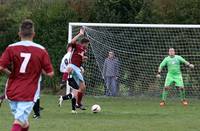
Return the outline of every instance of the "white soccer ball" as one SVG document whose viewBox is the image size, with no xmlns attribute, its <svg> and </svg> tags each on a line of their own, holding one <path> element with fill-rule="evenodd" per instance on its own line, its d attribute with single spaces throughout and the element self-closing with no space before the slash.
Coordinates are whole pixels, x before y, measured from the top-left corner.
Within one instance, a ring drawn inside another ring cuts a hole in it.
<svg viewBox="0 0 200 131">
<path fill-rule="evenodd" d="M 91 107 L 91 111 L 94 113 L 97 113 L 101 111 L 101 107 L 97 104 L 96 104 Z"/>
</svg>

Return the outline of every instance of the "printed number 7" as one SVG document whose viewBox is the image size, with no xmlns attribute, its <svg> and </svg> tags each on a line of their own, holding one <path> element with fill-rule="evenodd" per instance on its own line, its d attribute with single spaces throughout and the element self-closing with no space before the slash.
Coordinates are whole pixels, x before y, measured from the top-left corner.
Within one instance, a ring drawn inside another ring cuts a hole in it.
<svg viewBox="0 0 200 131">
<path fill-rule="evenodd" d="M 20 53 L 20 57 L 24 58 L 24 59 L 21 65 L 20 69 L 20 73 L 25 73 L 27 66 L 31 57 L 31 53 Z"/>
</svg>

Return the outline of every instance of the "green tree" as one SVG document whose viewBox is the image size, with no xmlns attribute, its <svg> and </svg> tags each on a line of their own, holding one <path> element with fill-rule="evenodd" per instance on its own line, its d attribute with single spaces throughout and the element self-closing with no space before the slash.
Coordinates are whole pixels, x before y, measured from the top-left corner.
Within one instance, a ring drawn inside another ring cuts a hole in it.
<svg viewBox="0 0 200 131">
<path fill-rule="evenodd" d="M 105 22 L 106 23 L 133 23 L 135 22 L 135 18 L 140 11 L 142 7 L 143 3 L 143 0 L 97 0 L 94 5 L 92 12 L 91 18 L 92 22 L 96 22 L 101 23 Z"/>
</svg>

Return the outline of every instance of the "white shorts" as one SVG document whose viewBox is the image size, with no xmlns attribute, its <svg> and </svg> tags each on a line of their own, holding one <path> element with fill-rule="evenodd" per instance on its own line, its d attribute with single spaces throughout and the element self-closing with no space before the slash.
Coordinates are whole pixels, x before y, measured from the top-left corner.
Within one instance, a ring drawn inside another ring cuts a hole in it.
<svg viewBox="0 0 200 131">
<path fill-rule="evenodd" d="M 84 82 L 84 80 L 83 76 L 81 72 L 81 69 L 75 65 L 73 64 L 68 64 L 67 67 L 71 67 L 73 70 L 73 75 L 71 76 L 76 76 L 73 78 L 77 81 L 78 78 L 81 82 Z M 76 83 L 79 85 L 79 82 Z"/>
<path fill-rule="evenodd" d="M 34 102 L 25 102 L 13 101 L 9 101 L 9 106 L 10 104 L 11 111 L 14 116 L 15 121 L 16 120 L 19 120 L 21 123 L 26 124 L 26 123 L 28 120 L 28 118 L 33 108 L 34 104 Z"/>
</svg>

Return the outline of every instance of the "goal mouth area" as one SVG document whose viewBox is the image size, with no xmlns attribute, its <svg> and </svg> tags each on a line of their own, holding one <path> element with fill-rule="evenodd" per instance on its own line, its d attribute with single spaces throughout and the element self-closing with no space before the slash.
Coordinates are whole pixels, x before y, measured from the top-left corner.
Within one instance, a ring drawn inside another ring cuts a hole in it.
<svg viewBox="0 0 200 131">
<path fill-rule="evenodd" d="M 95 23 L 80 23 L 71 22 L 69 25 L 69 34 L 68 38 L 71 39 L 78 31 L 82 26 L 85 28 L 86 36 L 90 41 L 90 45 L 88 53 L 88 62 L 84 65 L 87 71 L 85 75 L 87 86 L 87 94 L 92 95 L 105 95 L 106 89 L 107 87 L 105 79 L 102 79 L 105 59 L 108 57 L 108 52 L 113 51 L 119 62 L 119 74 L 117 90 L 119 96 L 136 96 L 140 95 L 151 96 L 159 96 L 162 89 L 164 85 L 165 78 L 167 71 L 166 67 L 163 71 L 161 80 L 156 79 L 155 75 L 157 71 L 158 67 L 160 63 L 168 54 L 168 49 L 172 47 L 175 48 L 176 54 L 181 56 L 194 65 L 198 65 L 198 59 L 200 58 L 200 54 L 198 50 L 200 47 L 199 42 L 200 44 L 200 25 L 196 25 L 158 24 L 127 24 Z M 197 74 L 200 73 L 197 68 L 190 70 L 187 66 L 181 65 L 182 74 L 187 96 L 197 96 L 200 92 L 199 88 L 200 86 L 200 81 Z M 173 92 L 177 92 L 174 89 Z"/>
</svg>

